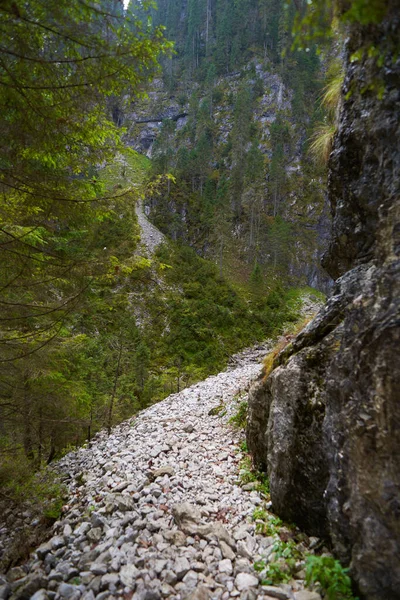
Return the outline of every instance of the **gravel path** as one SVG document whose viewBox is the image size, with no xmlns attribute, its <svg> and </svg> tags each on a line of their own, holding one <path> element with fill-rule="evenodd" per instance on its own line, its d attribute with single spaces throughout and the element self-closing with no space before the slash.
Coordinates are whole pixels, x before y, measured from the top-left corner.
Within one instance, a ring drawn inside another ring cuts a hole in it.
<svg viewBox="0 0 400 600">
<path fill-rule="evenodd" d="M 157 600 L 162 598 L 198 600 L 240 598 L 244 600 L 271 599 L 319 600 L 319 594 L 303 591 L 304 582 L 300 580 L 277 587 L 263 587 L 252 565 L 257 560 L 271 556 L 276 539 L 256 534 L 252 515 L 256 507 L 265 504 L 265 498 L 250 485 L 240 487 L 239 463 L 243 455 L 239 448 L 240 435 L 227 421 L 246 397 L 250 382 L 259 375 L 261 347 L 234 357 L 233 365 L 226 371 L 171 396 L 115 428 L 109 437 L 104 431 L 97 435 L 91 447 L 68 454 L 57 465 L 69 488 L 70 500 L 64 511 L 63 519 L 54 525 L 52 538 L 35 551 L 26 565 L 12 569 L 0 589 L 0 598 L 44 600 L 48 599 L 101 600 L 120 598 L 139 600 Z M 211 410 L 222 405 L 224 409 L 214 416 Z"/>
</svg>

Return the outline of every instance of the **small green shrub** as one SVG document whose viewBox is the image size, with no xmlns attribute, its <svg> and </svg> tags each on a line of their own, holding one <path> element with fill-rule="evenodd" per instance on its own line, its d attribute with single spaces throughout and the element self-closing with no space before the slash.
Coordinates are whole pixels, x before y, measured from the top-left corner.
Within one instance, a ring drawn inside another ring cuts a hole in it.
<svg viewBox="0 0 400 600">
<path fill-rule="evenodd" d="M 245 440 L 243 440 L 239 445 L 240 450 L 245 453 L 248 453 L 249 449 L 248 451 L 247 441 Z"/>
<path fill-rule="evenodd" d="M 277 533 L 279 529 L 283 526 L 283 522 L 280 518 L 270 514 L 265 510 L 261 508 L 256 508 L 253 514 L 253 520 L 258 521 L 256 524 L 256 532 L 266 536 L 271 536 Z"/>
<path fill-rule="evenodd" d="M 236 429 L 245 429 L 247 424 L 247 417 L 248 405 L 247 401 L 242 401 L 239 406 L 236 414 L 229 419 L 229 423 L 233 425 Z"/>
<path fill-rule="evenodd" d="M 274 560 L 268 564 L 266 561 L 259 561 L 255 563 L 254 568 L 260 572 L 264 572 L 264 577 L 262 581 L 262 585 L 276 585 L 280 583 L 287 583 L 295 576 L 296 570 L 296 563 L 304 557 L 298 549 L 293 541 L 284 542 L 279 539 L 274 545 L 273 550 Z"/>
<path fill-rule="evenodd" d="M 66 493 L 66 488 L 58 482 L 57 476 L 50 469 L 46 469 L 36 472 L 34 471 L 30 462 L 22 456 L 6 458 L 0 466 L 0 485 L 3 491 L 3 495 L 18 507 L 29 506 L 33 508 L 38 516 L 52 521 L 58 519 L 60 515 Z"/>
<path fill-rule="evenodd" d="M 328 600 L 356 600 L 353 595 L 351 587 L 351 580 L 348 574 L 348 570 L 341 565 L 339 561 L 329 556 L 319 556 L 309 555 L 306 560 L 306 585 L 309 587 L 319 587 L 322 594 Z"/>
<path fill-rule="evenodd" d="M 269 481 L 267 475 L 253 469 L 251 459 L 249 455 L 246 455 L 241 461 L 239 465 L 239 476 L 241 484 L 244 485 L 255 482 L 257 484 L 255 489 L 264 494 L 267 495 L 269 494 Z"/>
</svg>

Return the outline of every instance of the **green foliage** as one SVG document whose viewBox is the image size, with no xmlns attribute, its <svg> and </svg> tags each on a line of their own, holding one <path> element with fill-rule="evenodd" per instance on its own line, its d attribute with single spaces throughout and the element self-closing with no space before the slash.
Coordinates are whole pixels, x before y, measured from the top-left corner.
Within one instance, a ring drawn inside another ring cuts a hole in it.
<svg viewBox="0 0 400 600">
<path fill-rule="evenodd" d="M 262 560 L 256 562 L 254 566 L 257 571 L 261 572 L 263 577 L 262 585 L 277 585 L 280 583 L 286 583 L 295 577 L 296 569 L 296 564 L 303 556 L 293 541 L 285 542 L 281 540 L 277 540 L 273 546 L 273 559 L 268 563 Z"/>
<path fill-rule="evenodd" d="M 102 0 L 96 7 L 80 2 L 34 0 L 28 3 L 3 2 L 0 9 L 1 21 L 0 107 L 3 116 L 0 185 L 0 302 L 2 306 L 0 340 L 0 417 L 6 454 L 23 451 L 33 470 L 52 458 L 71 440 L 78 444 L 86 434 L 104 423 L 104 412 L 110 397 L 110 381 L 115 376 L 126 394 L 128 386 L 116 367 L 117 328 L 122 326 L 122 312 L 127 312 L 127 297 L 116 299 L 109 289 L 123 278 L 137 279 L 147 268 L 132 256 L 138 241 L 134 204 L 141 190 L 129 192 L 121 172 L 119 181 L 112 168 L 108 168 L 108 179 L 99 177 L 98 165 L 115 161 L 122 133 L 112 120 L 115 98 L 129 94 L 141 96 L 143 84 L 157 71 L 157 56 L 169 48 L 160 28 L 154 29 L 131 12 L 125 15 L 119 2 Z M 127 169 L 138 171 L 136 158 L 129 153 Z M 110 306 L 102 305 L 102 296 L 108 296 Z M 110 315 L 120 314 L 112 326 Z M 82 315 L 96 316 L 83 322 Z M 98 376 L 97 368 L 105 367 Z"/>
<path fill-rule="evenodd" d="M 233 425 L 235 428 L 243 430 L 246 428 L 247 423 L 247 419 L 248 405 L 247 401 L 242 401 L 239 405 L 236 414 L 229 419 L 229 423 Z"/>
<path fill-rule="evenodd" d="M 209 416 L 224 416 L 224 415 L 226 412 L 226 408 L 224 404 L 225 403 L 221 403 L 217 406 L 212 408 L 208 413 Z"/>
<path fill-rule="evenodd" d="M 351 580 L 348 574 L 348 569 L 343 568 L 339 561 L 329 556 L 319 556 L 309 555 L 306 560 L 306 585 L 310 587 L 318 586 L 324 597 L 328 600 L 354 600 L 351 584 Z"/>
<path fill-rule="evenodd" d="M 283 526 L 283 522 L 280 518 L 273 515 L 267 511 L 261 508 L 256 508 L 253 514 L 253 520 L 256 521 L 256 531 L 261 534 L 266 536 L 270 536 L 274 535 L 279 532 L 279 529 Z"/>
<path fill-rule="evenodd" d="M 64 486 L 60 484 L 55 474 L 48 469 L 44 469 L 39 472 L 35 473 L 30 462 L 22 455 L 18 455 L 11 457 L 4 458 L 0 466 L 0 486 L 2 491 L 1 495 L 18 507 L 24 506 L 33 509 L 38 517 L 46 520 L 55 521 L 60 517 L 62 508 L 66 495 L 66 490 Z"/>
<path fill-rule="evenodd" d="M 264 473 L 254 470 L 251 459 L 250 455 L 245 455 L 240 462 L 239 467 L 239 478 L 242 485 L 250 483 L 256 483 L 255 489 L 259 491 L 263 494 L 267 496 L 269 495 L 269 481 L 267 475 Z"/>
<path fill-rule="evenodd" d="M 310 153 L 313 157 L 315 161 L 323 165 L 327 164 L 332 149 L 333 139 L 336 129 L 336 125 L 328 123 L 326 124 L 321 124 L 317 126 L 311 139 L 310 149 Z"/>
<path fill-rule="evenodd" d="M 321 102 L 321 106 L 324 113 L 324 121 L 315 124 L 313 133 L 310 142 L 309 151 L 315 162 L 323 167 L 327 165 L 332 148 L 333 140 L 336 129 L 336 124 L 340 102 L 344 76 L 342 62 L 336 59 L 330 62 L 326 76 L 326 84 L 323 90 Z"/>
<path fill-rule="evenodd" d="M 349 22 L 361 23 L 362 25 L 377 24 L 381 22 L 385 15 L 388 9 L 388 3 L 384 0 L 353 0 L 349 8 L 343 12 L 342 20 Z"/>
<path fill-rule="evenodd" d="M 247 441 L 244 439 L 239 445 L 240 451 L 247 454 L 249 452 L 247 444 Z"/>
</svg>

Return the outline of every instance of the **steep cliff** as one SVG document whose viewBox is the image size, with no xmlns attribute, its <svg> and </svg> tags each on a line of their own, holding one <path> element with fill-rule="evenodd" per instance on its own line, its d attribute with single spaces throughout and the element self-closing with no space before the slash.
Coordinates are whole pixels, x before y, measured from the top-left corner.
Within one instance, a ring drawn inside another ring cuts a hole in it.
<svg viewBox="0 0 400 600">
<path fill-rule="evenodd" d="M 276 511 L 285 518 L 297 521 L 314 533 L 330 536 L 335 552 L 342 561 L 349 564 L 362 596 L 371 600 L 391 600 L 399 597 L 400 581 L 400 395 L 400 376 L 397 354 L 400 338 L 399 182 L 400 178 L 399 128 L 400 92 L 400 63 L 398 59 L 399 21 L 398 2 L 386 2 L 386 16 L 378 23 L 352 23 L 349 28 L 343 106 L 330 160 L 329 194 L 333 216 L 332 240 L 323 262 L 330 275 L 337 279 L 333 295 L 314 321 L 276 358 L 272 374 L 252 390 L 247 438 L 256 462 L 269 471 L 272 503 Z"/>
</svg>

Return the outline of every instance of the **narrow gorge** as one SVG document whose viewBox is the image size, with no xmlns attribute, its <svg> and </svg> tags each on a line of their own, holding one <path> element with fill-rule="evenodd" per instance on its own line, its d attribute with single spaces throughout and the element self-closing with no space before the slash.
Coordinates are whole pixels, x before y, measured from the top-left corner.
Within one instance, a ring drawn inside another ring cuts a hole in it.
<svg viewBox="0 0 400 600">
<path fill-rule="evenodd" d="M 0 162 L 0 600 L 398 600 L 400 596 L 400 373 L 398 360 L 400 311 L 400 0 L 294 0 L 157 0 L 99 0 L 95 2 L 60 0 L 5 0 L 0 7 L 0 96 L 2 140 Z"/>
</svg>

